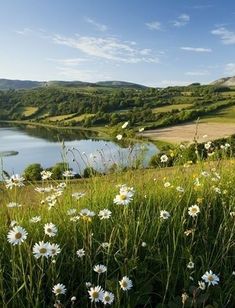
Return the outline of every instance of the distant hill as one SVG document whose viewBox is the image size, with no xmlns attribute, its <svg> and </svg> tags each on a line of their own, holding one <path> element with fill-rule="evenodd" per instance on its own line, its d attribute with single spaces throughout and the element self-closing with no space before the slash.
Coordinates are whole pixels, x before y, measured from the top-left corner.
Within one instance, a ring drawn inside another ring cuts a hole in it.
<svg viewBox="0 0 235 308">
<path fill-rule="evenodd" d="M 101 87 L 122 88 L 143 89 L 148 87 L 146 87 L 142 85 L 129 82 L 119 81 L 103 81 L 95 83 L 86 82 L 78 81 L 41 81 L 21 80 L 0 79 L 0 90 L 6 90 L 13 89 L 17 90 L 22 89 L 32 89 L 32 88 L 57 86 L 66 87 Z"/>
<path fill-rule="evenodd" d="M 231 87 L 235 87 L 235 76 L 231 77 L 225 77 L 217 80 L 211 83 L 213 85 L 220 86 Z"/>
</svg>

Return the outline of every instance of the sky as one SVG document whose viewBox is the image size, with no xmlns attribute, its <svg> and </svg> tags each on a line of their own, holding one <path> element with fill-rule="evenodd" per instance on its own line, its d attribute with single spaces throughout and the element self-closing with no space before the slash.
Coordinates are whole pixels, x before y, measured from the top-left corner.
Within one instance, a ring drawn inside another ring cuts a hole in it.
<svg viewBox="0 0 235 308">
<path fill-rule="evenodd" d="M 0 0 L 0 78 L 31 80 L 76 80 L 93 82 L 108 80 L 120 80 L 133 82 L 156 87 L 163 87 L 171 85 L 186 85 L 193 82 L 208 83 L 222 77 L 235 75 L 235 0 L 229 0 L 59 0 Z"/>
</svg>

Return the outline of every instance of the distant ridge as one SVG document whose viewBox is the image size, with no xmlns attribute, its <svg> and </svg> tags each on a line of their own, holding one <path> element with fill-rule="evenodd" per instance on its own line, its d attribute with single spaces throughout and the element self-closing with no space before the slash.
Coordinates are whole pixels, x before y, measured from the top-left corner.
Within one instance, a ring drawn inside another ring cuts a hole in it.
<svg viewBox="0 0 235 308">
<path fill-rule="evenodd" d="M 211 85 L 221 86 L 230 87 L 235 87 L 235 76 L 231 77 L 227 77 L 221 78 L 211 83 Z"/>
<path fill-rule="evenodd" d="M 21 80 L 0 79 L 0 90 L 7 90 L 12 89 L 16 90 L 25 89 L 31 89 L 41 87 L 59 86 L 66 87 L 101 87 L 122 88 L 127 88 L 142 89 L 147 88 L 146 86 L 134 83 L 122 81 L 102 81 L 94 83 L 78 81 L 41 81 Z"/>
</svg>

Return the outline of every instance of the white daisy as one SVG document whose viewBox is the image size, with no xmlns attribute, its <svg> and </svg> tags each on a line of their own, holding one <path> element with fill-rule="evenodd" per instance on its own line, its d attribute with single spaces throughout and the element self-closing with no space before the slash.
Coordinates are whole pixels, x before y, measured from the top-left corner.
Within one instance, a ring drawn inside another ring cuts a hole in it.
<svg viewBox="0 0 235 308">
<path fill-rule="evenodd" d="M 122 290 L 126 291 L 130 290 L 133 286 L 132 280 L 131 280 L 126 276 L 124 276 L 121 281 L 119 281 L 120 286 Z"/>
<path fill-rule="evenodd" d="M 14 226 L 12 230 L 9 231 L 7 236 L 8 242 L 12 244 L 13 245 L 21 245 L 21 243 L 25 241 L 27 238 L 28 233 L 25 229 L 20 226 Z"/>
<path fill-rule="evenodd" d="M 41 173 L 41 176 L 42 180 L 46 180 L 51 178 L 52 174 L 53 173 L 47 170 L 43 170 Z"/>
<path fill-rule="evenodd" d="M 220 279 L 219 278 L 219 277 L 210 270 L 211 271 L 207 271 L 202 277 L 203 280 L 207 283 L 208 283 L 208 286 L 213 285 L 213 286 L 218 284 Z"/>
<path fill-rule="evenodd" d="M 67 290 L 66 289 L 65 285 L 60 283 L 59 283 L 55 285 L 54 286 L 52 290 L 53 293 L 57 296 L 61 294 L 65 294 Z"/>
<path fill-rule="evenodd" d="M 112 212 L 111 211 L 107 209 L 104 209 L 100 211 L 98 215 L 102 221 L 104 219 L 109 219 L 111 216 Z"/>
<path fill-rule="evenodd" d="M 39 241 L 39 243 L 35 243 L 33 247 L 33 254 L 35 258 L 39 259 L 40 257 L 44 257 L 48 258 L 49 257 L 51 253 L 50 248 L 50 243 L 42 241 Z"/>
<path fill-rule="evenodd" d="M 35 216 L 33 217 L 29 220 L 31 224 L 32 223 L 36 223 L 41 221 L 41 216 Z"/>
<path fill-rule="evenodd" d="M 107 267 L 104 265 L 95 265 L 93 269 L 93 270 L 99 274 L 104 273 L 107 271 Z"/>
<path fill-rule="evenodd" d="M 117 140 L 121 141 L 120 140 L 122 139 L 122 135 L 120 134 L 119 134 L 116 136 Z"/>
<path fill-rule="evenodd" d="M 167 188 L 171 186 L 171 183 L 169 182 L 165 182 L 164 185 L 165 188 Z"/>
<path fill-rule="evenodd" d="M 190 261 L 187 265 L 188 270 L 189 269 L 193 269 L 195 264 L 193 263 L 195 262 Z"/>
<path fill-rule="evenodd" d="M 128 126 L 129 122 L 127 122 L 129 121 L 125 122 L 122 126 L 123 130 L 124 129 Z"/>
<path fill-rule="evenodd" d="M 133 193 L 128 191 L 121 191 L 120 194 L 116 195 L 116 196 L 113 201 L 115 204 L 120 205 L 127 205 L 131 202 L 133 197 Z"/>
<path fill-rule="evenodd" d="M 179 187 L 176 187 L 176 190 L 181 193 L 185 192 L 184 191 L 184 188 L 180 187 L 182 186 L 177 186 Z"/>
<path fill-rule="evenodd" d="M 52 223 L 48 223 L 44 225 L 44 230 L 45 234 L 49 236 L 49 237 L 53 237 L 57 234 L 58 230 L 56 226 Z"/>
<path fill-rule="evenodd" d="M 67 171 L 64 171 L 62 175 L 67 178 L 70 178 L 75 176 L 75 173 L 74 172 L 70 170 L 65 170 Z"/>
<path fill-rule="evenodd" d="M 17 208 L 22 207 L 22 205 L 18 203 L 14 202 L 11 202 L 7 204 L 7 207 L 10 208 Z"/>
<path fill-rule="evenodd" d="M 100 287 L 102 286 L 94 286 L 96 287 L 91 287 L 89 291 L 88 292 L 90 296 L 89 299 L 90 297 L 91 302 L 95 302 L 96 303 L 103 300 L 104 294 L 104 292 L 102 288 Z"/>
<path fill-rule="evenodd" d="M 76 253 L 79 258 L 83 258 L 81 257 L 85 256 L 85 250 L 83 249 L 79 249 L 79 251 L 78 249 Z"/>
<path fill-rule="evenodd" d="M 168 159 L 167 155 L 163 155 L 160 157 L 160 161 L 163 163 L 168 161 Z"/>
<path fill-rule="evenodd" d="M 200 207 L 199 209 L 198 205 L 192 205 L 192 206 L 188 208 L 188 214 L 192 217 L 196 217 L 200 211 Z"/>
<path fill-rule="evenodd" d="M 111 305 L 113 303 L 114 299 L 114 294 L 111 292 L 105 291 L 103 297 L 102 301 L 104 305 L 108 305 L 107 304 Z"/>
<path fill-rule="evenodd" d="M 61 252 L 61 249 L 59 245 L 57 244 L 51 243 L 53 244 L 49 243 L 48 244 L 48 252 L 50 257 L 53 257 L 57 255 Z"/>
<path fill-rule="evenodd" d="M 14 187 L 20 187 L 24 186 L 23 181 L 25 180 L 24 177 L 19 176 L 21 175 L 16 174 L 14 175 L 13 175 L 8 179 L 6 181 L 6 188 L 12 189 Z"/>
<path fill-rule="evenodd" d="M 198 281 L 198 288 L 202 290 L 205 290 L 206 289 L 206 285 L 205 282 L 201 281 Z"/>
<path fill-rule="evenodd" d="M 84 196 L 85 196 L 85 193 L 81 192 L 76 192 L 72 194 L 72 197 L 76 199 L 77 200 L 78 200 Z"/>
<path fill-rule="evenodd" d="M 169 212 L 165 210 L 161 210 L 160 213 L 160 218 L 165 220 L 170 218 L 170 216 L 171 216 Z"/>
</svg>

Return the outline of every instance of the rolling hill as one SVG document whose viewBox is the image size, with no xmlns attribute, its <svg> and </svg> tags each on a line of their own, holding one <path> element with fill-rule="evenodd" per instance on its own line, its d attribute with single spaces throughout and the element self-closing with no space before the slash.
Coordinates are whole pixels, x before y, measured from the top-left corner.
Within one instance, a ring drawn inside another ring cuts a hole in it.
<svg viewBox="0 0 235 308">
<path fill-rule="evenodd" d="M 235 76 L 231 77 L 227 77 L 221 78 L 211 83 L 211 85 L 219 86 L 230 87 L 235 87 Z"/>
</svg>

